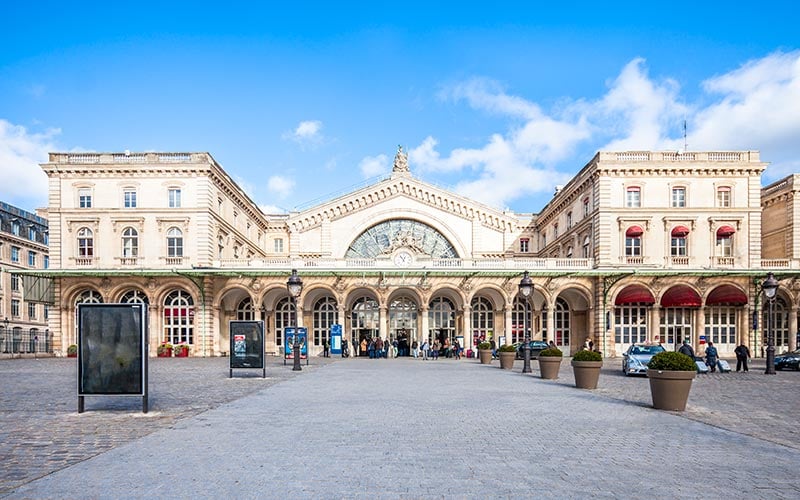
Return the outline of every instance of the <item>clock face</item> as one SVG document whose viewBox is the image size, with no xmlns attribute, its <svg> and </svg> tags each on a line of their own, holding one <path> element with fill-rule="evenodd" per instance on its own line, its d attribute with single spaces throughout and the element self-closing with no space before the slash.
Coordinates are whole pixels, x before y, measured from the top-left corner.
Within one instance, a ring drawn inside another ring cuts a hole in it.
<svg viewBox="0 0 800 500">
<path fill-rule="evenodd" d="M 394 257 L 394 261 L 395 265 L 402 267 L 409 266 L 412 262 L 413 257 L 408 251 L 402 251 L 397 253 Z"/>
</svg>

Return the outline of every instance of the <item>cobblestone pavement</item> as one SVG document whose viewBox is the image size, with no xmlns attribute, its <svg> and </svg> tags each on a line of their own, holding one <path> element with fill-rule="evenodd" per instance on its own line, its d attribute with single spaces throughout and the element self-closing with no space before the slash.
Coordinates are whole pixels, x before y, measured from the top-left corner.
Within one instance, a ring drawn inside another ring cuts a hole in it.
<svg viewBox="0 0 800 500">
<path fill-rule="evenodd" d="M 87 398 L 87 413 L 76 414 L 75 361 L 63 359 L 0 361 L 0 460 L 0 496 L 20 498 L 265 497 L 301 496 L 314 498 L 369 497 L 407 498 L 478 497 L 612 497 L 644 495 L 657 498 L 728 498 L 735 495 L 762 498 L 798 498 L 797 465 L 800 461 L 800 438 L 795 431 L 800 373 L 786 371 L 767 377 L 757 362 L 748 373 L 698 375 L 685 413 L 652 410 L 647 378 L 624 378 L 618 360 L 606 360 L 599 390 L 575 390 L 568 360 L 564 360 L 558 381 L 540 380 L 536 362 L 533 375 L 520 375 L 521 361 L 509 372 L 471 360 L 315 360 L 300 373 L 274 360 L 265 381 L 259 371 L 237 371 L 235 379 L 228 379 L 227 358 L 151 359 L 151 413 L 141 415 L 141 398 Z"/>
</svg>

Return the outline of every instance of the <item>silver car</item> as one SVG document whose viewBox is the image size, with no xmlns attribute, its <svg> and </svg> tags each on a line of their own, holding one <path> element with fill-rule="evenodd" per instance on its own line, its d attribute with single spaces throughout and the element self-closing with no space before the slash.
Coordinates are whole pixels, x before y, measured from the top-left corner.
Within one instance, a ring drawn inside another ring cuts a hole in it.
<svg viewBox="0 0 800 500">
<path fill-rule="evenodd" d="M 637 374 L 644 375 L 647 371 L 647 365 L 654 355 L 665 350 L 661 345 L 637 344 L 632 344 L 623 355 L 622 369 L 625 376 Z"/>
</svg>

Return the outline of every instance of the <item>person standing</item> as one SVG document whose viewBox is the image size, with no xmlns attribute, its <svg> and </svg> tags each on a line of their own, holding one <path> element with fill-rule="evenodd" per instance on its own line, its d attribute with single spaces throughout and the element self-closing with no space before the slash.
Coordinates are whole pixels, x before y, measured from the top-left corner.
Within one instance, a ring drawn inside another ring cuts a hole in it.
<svg viewBox="0 0 800 500">
<path fill-rule="evenodd" d="M 413 358 L 417 359 L 419 356 L 419 345 L 417 339 L 413 340 L 413 341 L 411 346 Z"/>
<path fill-rule="evenodd" d="M 717 362 L 718 360 L 718 352 L 715 346 L 714 348 L 713 342 L 709 341 L 705 352 L 706 356 L 706 363 L 709 367 L 712 373 L 716 371 Z"/>
<path fill-rule="evenodd" d="M 326 339 L 324 339 L 323 346 L 323 357 L 329 357 L 330 347 L 329 341 Z"/>
<path fill-rule="evenodd" d="M 695 354 L 693 349 L 688 339 L 685 339 L 678 352 L 679 352 L 688 356 L 692 358 L 693 362 L 695 358 Z"/>
<path fill-rule="evenodd" d="M 737 363 L 736 372 L 738 372 L 743 368 L 743 372 L 748 372 L 748 360 L 751 356 L 750 357 L 750 352 L 748 347 L 743 343 L 736 347 L 734 351 L 736 355 L 737 359 Z"/>
<path fill-rule="evenodd" d="M 429 354 L 429 344 L 427 340 L 424 340 L 421 348 L 423 356 L 423 360 L 428 360 Z"/>
</svg>

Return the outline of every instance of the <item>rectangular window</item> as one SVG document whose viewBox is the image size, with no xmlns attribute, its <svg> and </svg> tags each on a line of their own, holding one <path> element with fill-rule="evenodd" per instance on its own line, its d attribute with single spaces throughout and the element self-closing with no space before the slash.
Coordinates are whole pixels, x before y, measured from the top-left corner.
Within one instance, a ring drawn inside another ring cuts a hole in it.
<svg viewBox="0 0 800 500">
<path fill-rule="evenodd" d="M 12 246 L 11 249 L 11 261 L 17 263 L 20 261 L 20 248 L 18 247 Z"/>
<path fill-rule="evenodd" d="M 631 208 L 637 208 L 641 207 L 640 188 L 638 187 L 631 187 L 626 189 L 626 207 Z"/>
<path fill-rule="evenodd" d="M 37 235 L 37 231 L 35 228 L 31 227 L 28 234 L 30 242 L 31 241 L 36 241 Z"/>
<path fill-rule="evenodd" d="M 530 251 L 529 248 L 529 239 L 527 238 L 521 238 L 520 241 L 520 252 L 523 253 L 527 253 Z"/>
<path fill-rule="evenodd" d="M 671 256 L 687 256 L 687 241 L 686 237 L 671 237 Z"/>
<path fill-rule="evenodd" d="M 686 206 L 686 190 L 682 187 L 677 188 L 672 188 L 672 202 L 671 206 L 674 208 L 681 208 Z"/>
<path fill-rule="evenodd" d="M 45 305 L 44 304 L 43 311 L 43 318 L 46 322 L 49 318 L 49 306 Z"/>
<path fill-rule="evenodd" d="M 36 304 L 34 303 L 29 303 L 27 304 L 28 308 L 28 319 L 31 320 L 35 320 L 36 318 Z"/>
<path fill-rule="evenodd" d="M 137 192 L 132 189 L 126 189 L 123 194 L 124 198 L 124 208 L 137 208 Z"/>
<path fill-rule="evenodd" d="M 15 221 L 12 224 L 12 234 L 16 236 L 19 236 L 20 234 L 20 226 L 19 222 Z"/>
<path fill-rule="evenodd" d="M 12 299 L 11 304 L 11 313 L 12 317 L 19 317 L 20 315 L 20 301 L 17 299 Z"/>
<path fill-rule="evenodd" d="M 176 188 L 169 188 L 169 208 L 181 208 L 181 190 Z"/>
<path fill-rule="evenodd" d="M 728 187 L 722 187 L 717 190 L 717 206 L 722 208 L 726 208 L 731 207 L 731 189 Z"/>
<path fill-rule="evenodd" d="M 274 240 L 274 252 L 277 253 L 282 253 L 284 250 L 283 239 L 279 238 L 278 238 Z"/>
<path fill-rule="evenodd" d="M 641 237 L 626 237 L 625 244 L 625 251 L 627 257 L 636 257 L 642 255 L 641 250 Z"/>
<path fill-rule="evenodd" d="M 49 256 L 45 255 L 43 258 L 43 265 L 44 269 L 49 269 Z"/>
<path fill-rule="evenodd" d="M 572 212 L 568 212 L 566 217 L 567 219 L 567 229 L 571 228 L 571 227 L 573 223 Z"/>
<path fill-rule="evenodd" d="M 589 199 L 587 198 L 583 200 L 583 216 L 584 218 L 588 216 L 589 214 Z"/>
<path fill-rule="evenodd" d="M 732 237 L 728 236 L 724 237 L 721 236 L 717 237 L 717 257 L 733 257 L 733 252 Z"/>
<path fill-rule="evenodd" d="M 92 208 L 92 194 L 91 189 L 86 188 L 82 188 L 78 190 L 79 202 L 79 208 Z"/>
<path fill-rule="evenodd" d="M 28 266 L 33 267 L 37 266 L 36 265 L 36 252 L 30 251 L 28 253 Z"/>
<path fill-rule="evenodd" d="M 20 290 L 20 276 L 16 274 L 11 274 L 11 290 L 15 292 L 19 292 Z"/>
</svg>

